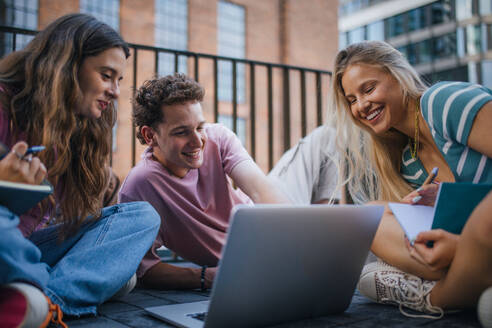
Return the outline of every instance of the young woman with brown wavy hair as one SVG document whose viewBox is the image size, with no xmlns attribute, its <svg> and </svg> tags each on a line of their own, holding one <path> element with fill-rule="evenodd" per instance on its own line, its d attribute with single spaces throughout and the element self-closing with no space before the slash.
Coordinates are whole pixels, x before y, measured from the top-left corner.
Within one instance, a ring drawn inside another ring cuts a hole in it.
<svg viewBox="0 0 492 328">
<path fill-rule="evenodd" d="M 399 51 L 384 42 L 370 41 L 351 45 L 336 55 L 331 92 L 340 151 L 344 156 L 345 177 L 340 178 L 340 185 L 346 185 L 354 200 L 361 202 L 378 200 L 425 204 L 434 203 L 437 185 L 422 185 L 432 167 L 439 167 L 438 181 L 443 182 L 459 182 L 492 183 L 492 136 L 490 128 L 492 121 L 492 90 L 479 85 L 461 82 L 443 82 L 427 87 Z M 475 306 L 482 292 L 492 285 L 492 240 L 489 235 L 492 230 L 492 218 L 487 212 L 492 206 L 492 192 L 477 208 L 470 217 L 461 234 L 457 235 L 441 230 L 430 230 L 419 235 L 414 247 L 405 242 L 403 232 L 390 211 L 385 212 L 372 245 L 372 251 L 387 263 L 380 261 L 367 265 L 364 269 L 358 286 L 361 293 L 378 302 L 398 304 L 401 310 L 406 307 L 438 317 L 442 316 L 444 310 Z M 486 316 L 492 326 L 492 316 L 489 311 L 480 313 Z M 492 302 L 492 289 L 488 290 L 487 302 Z M 430 240 L 434 241 L 434 247 L 430 248 L 425 245 Z"/>
<path fill-rule="evenodd" d="M 45 177 L 54 187 L 54 193 L 49 200 L 18 218 L 5 207 L 0 207 L 0 227 L 2 234 L 0 245 L 0 288 L 15 296 L 2 298 L 0 318 L 7 314 L 12 319 L 16 293 L 23 295 L 24 309 L 31 309 L 33 302 L 42 305 L 41 313 L 47 313 L 48 302 L 41 296 L 43 292 L 66 313 L 73 315 L 96 313 L 96 306 L 115 294 L 133 275 L 141 259 L 154 240 L 160 221 L 152 207 L 146 203 L 132 203 L 103 208 L 102 197 L 109 180 L 108 158 L 111 150 L 110 137 L 116 114 L 114 102 L 119 97 L 119 84 L 124 74 L 129 48 L 117 32 L 107 25 L 88 15 L 74 14 L 60 17 L 42 31 L 22 50 L 12 53 L 0 61 L 0 141 L 13 149 L 0 163 L 0 179 L 29 183 L 38 183 Z M 45 150 L 28 162 L 22 157 L 28 145 L 45 145 Z M 27 310 L 17 318 L 27 318 L 33 322 Z"/>
</svg>

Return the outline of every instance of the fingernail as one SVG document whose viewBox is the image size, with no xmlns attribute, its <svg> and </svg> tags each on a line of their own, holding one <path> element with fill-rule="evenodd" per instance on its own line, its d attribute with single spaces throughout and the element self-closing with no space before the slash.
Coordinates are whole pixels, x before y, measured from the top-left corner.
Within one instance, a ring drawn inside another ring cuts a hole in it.
<svg viewBox="0 0 492 328">
<path fill-rule="evenodd" d="M 415 190 L 418 192 L 420 192 L 422 189 L 422 187 L 420 187 Z"/>
<path fill-rule="evenodd" d="M 417 196 L 412 199 L 412 203 L 416 203 L 422 199 L 422 196 L 418 195 L 420 196 Z"/>
</svg>

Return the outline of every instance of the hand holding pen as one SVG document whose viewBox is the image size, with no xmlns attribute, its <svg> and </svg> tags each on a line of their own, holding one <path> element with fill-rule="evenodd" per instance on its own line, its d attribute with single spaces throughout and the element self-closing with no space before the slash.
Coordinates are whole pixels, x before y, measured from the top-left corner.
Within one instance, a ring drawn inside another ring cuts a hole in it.
<svg viewBox="0 0 492 328">
<path fill-rule="evenodd" d="M 27 149 L 24 154 L 23 154 L 15 149 L 15 147 L 12 148 L 11 152 L 16 155 L 19 159 L 28 161 L 29 163 L 32 159 L 32 155 L 37 153 L 45 149 L 45 146 L 34 146 L 27 148 Z M 0 160 L 1 160 L 5 157 L 6 157 L 9 152 L 7 147 L 3 144 L 0 143 Z"/>
<path fill-rule="evenodd" d="M 438 167 L 434 167 L 431 172 L 425 180 L 422 186 L 428 185 L 432 183 L 433 183 L 437 176 L 439 168 Z"/>
<path fill-rule="evenodd" d="M 433 206 L 436 198 L 437 192 L 439 188 L 437 184 L 433 183 L 438 175 L 438 168 L 434 167 L 427 178 L 425 180 L 421 187 L 412 192 L 403 198 L 402 202 L 410 204 L 420 205 L 424 205 Z"/>
<path fill-rule="evenodd" d="M 14 145 L 10 151 L 2 143 L 0 146 L 0 151 L 3 151 L 0 155 L 0 180 L 15 182 L 34 184 L 38 184 L 42 182 L 46 175 L 47 171 L 45 166 L 41 162 L 38 157 L 33 157 L 32 155 L 44 149 L 44 146 L 39 146 L 28 148 L 26 142 L 19 142 Z"/>
</svg>

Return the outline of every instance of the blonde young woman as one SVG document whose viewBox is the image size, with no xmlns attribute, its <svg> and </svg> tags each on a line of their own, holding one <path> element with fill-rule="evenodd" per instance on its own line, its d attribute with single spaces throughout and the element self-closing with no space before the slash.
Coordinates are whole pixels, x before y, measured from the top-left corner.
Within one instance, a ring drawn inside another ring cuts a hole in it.
<svg viewBox="0 0 492 328">
<path fill-rule="evenodd" d="M 482 86 L 459 82 L 443 82 L 427 88 L 416 72 L 399 52 L 384 42 L 371 41 L 354 44 L 339 52 L 336 58 L 331 91 L 338 135 L 338 145 L 346 163 L 346 178 L 339 178 L 339 185 L 346 185 L 356 203 L 376 200 L 409 202 L 413 199 L 420 203 L 433 203 L 437 189 L 435 185 L 424 186 L 417 191 L 433 167 L 439 167 L 438 182 L 466 181 L 483 183 L 492 181 L 492 91 Z M 406 307 L 439 317 L 448 309 L 459 309 L 476 305 L 482 292 L 492 285 L 492 216 L 486 213 L 492 209 L 492 194 L 487 196 L 470 217 L 461 235 L 455 235 L 439 230 L 433 230 L 421 234 L 414 247 L 407 247 L 402 230 L 390 212 L 386 211 L 372 246 L 372 251 L 389 265 L 381 261 L 365 266 L 358 288 L 363 294 L 378 302 L 399 304 L 401 309 Z M 425 246 L 427 240 L 435 240 L 435 245 L 432 249 Z M 489 297 L 492 302 L 492 289 Z"/>
</svg>

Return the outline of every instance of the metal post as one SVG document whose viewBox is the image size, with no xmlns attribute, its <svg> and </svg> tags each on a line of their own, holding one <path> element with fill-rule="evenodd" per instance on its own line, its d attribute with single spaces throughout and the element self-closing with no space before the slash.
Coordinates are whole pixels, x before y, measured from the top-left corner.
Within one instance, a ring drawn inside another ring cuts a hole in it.
<svg viewBox="0 0 492 328">
<path fill-rule="evenodd" d="M 137 81 L 137 58 L 138 52 L 136 48 L 132 48 L 134 49 L 133 64 L 133 85 L 132 89 L 133 94 L 133 98 L 135 97 Z M 136 127 L 134 122 L 132 122 L 132 143 L 131 147 L 132 161 L 132 167 L 134 167 L 136 163 Z M 134 108 L 134 106 L 133 101 L 132 103 L 132 112 Z"/>
<path fill-rule="evenodd" d="M 255 110 L 256 112 L 255 91 L 255 65 L 250 63 L 250 123 L 251 145 L 251 156 L 256 160 L 256 115 Z"/>
</svg>

